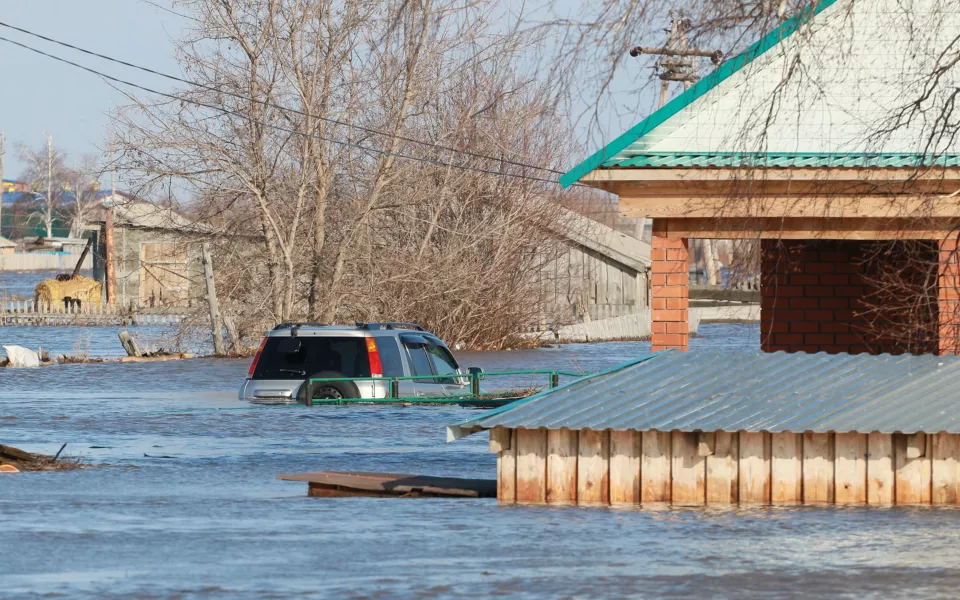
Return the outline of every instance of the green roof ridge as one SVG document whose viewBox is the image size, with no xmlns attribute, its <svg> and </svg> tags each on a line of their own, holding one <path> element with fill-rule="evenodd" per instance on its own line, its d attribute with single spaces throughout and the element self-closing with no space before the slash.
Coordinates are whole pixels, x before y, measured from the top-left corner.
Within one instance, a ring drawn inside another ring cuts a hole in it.
<svg viewBox="0 0 960 600">
<path fill-rule="evenodd" d="M 571 186 L 588 173 L 592 171 L 693 102 L 703 96 L 719 84 L 794 33 L 805 20 L 814 18 L 837 0 L 820 0 L 816 4 L 808 6 L 757 41 L 741 54 L 726 62 L 682 93 L 644 119 L 559 178 L 560 185 L 565 188 Z"/>
</svg>

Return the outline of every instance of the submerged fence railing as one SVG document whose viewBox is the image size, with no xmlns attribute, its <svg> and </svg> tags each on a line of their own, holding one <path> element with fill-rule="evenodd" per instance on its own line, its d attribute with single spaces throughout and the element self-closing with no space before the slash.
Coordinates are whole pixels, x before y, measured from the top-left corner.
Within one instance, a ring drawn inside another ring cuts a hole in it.
<svg viewBox="0 0 960 600">
<path fill-rule="evenodd" d="M 124 310 L 110 307 L 104 304 L 47 303 L 25 300 L 0 302 L 0 326 L 68 326 L 72 325 L 89 326 L 163 326 L 180 324 L 188 315 L 156 310 L 148 312 Z"/>
<path fill-rule="evenodd" d="M 465 374 L 439 374 L 412 376 L 379 377 L 364 377 L 306 378 L 303 384 L 305 391 L 299 400 L 309 406 L 319 405 L 370 404 L 460 404 L 476 406 L 499 406 L 528 396 L 547 388 L 557 388 L 561 383 L 561 377 L 578 378 L 588 375 L 581 372 L 531 369 L 484 372 L 473 372 Z M 533 385 L 523 388 L 504 389 L 485 392 L 481 389 L 480 382 L 491 377 L 545 376 L 549 376 L 543 388 Z M 337 382 L 370 383 L 371 397 L 346 398 L 314 397 L 324 384 Z M 404 396 L 401 389 L 401 382 L 420 382 L 463 387 L 462 393 L 435 393 L 425 392 L 421 395 Z"/>
</svg>

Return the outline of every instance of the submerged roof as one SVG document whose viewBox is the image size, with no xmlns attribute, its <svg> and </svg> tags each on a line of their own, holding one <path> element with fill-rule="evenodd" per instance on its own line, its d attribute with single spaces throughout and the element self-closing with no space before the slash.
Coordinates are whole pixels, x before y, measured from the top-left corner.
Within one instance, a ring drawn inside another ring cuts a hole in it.
<svg viewBox="0 0 960 600">
<path fill-rule="evenodd" d="M 810 167 L 861 166 L 866 167 L 955 166 L 960 162 L 960 142 L 950 135 L 938 135 L 937 113 L 951 104 L 949 96 L 958 82 L 958 73 L 943 73 L 932 85 L 929 80 L 941 56 L 951 48 L 960 23 L 960 15 L 936 0 L 819 0 L 725 63 L 559 179 L 567 187 L 597 168 L 694 167 Z M 922 109 L 910 112 L 911 104 L 923 98 Z"/>
<path fill-rule="evenodd" d="M 892 433 L 941 432 L 960 433 L 960 356 L 773 353 L 716 350 L 690 352 L 668 351 L 653 354 L 609 371 L 531 396 L 448 429 L 448 441 L 496 426 L 514 428 L 713 431 L 874 432 Z"/>
</svg>

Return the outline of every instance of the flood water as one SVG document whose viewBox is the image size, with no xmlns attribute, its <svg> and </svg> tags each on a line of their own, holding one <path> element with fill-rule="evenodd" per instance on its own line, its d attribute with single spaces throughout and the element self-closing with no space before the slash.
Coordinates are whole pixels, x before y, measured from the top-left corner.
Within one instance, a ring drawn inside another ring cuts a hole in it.
<svg viewBox="0 0 960 600">
<path fill-rule="evenodd" d="M 446 445 L 443 426 L 479 415 L 478 410 L 450 407 L 250 407 L 234 397 L 249 361 L 202 359 L 169 363 L 68 365 L 32 370 L 0 370 L 0 443 L 52 454 L 62 444 L 96 468 L 67 472 L 0 476 L 0 598 L 331 598 L 497 596 L 522 598 L 831 596 L 835 597 L 954 596 L 959 582 L 960 511 L 941 509 L 789 509 L 649 511 L 567 507 L 500 507 L 495 500 L 307 498 L 305 484 L 275 480 L 278 473 L 326 470 L 364 470 L 495 478 L 495 459 L 481 434 Z M 489 369 L 535 367 L 596 371 L 647 353 L 647 343 L 610 343 L 517 352 L 460 353 L 461 362 Z M 693 348 L 725 346 L 732 352 L 757 347 L 757 326 L 705 325 Z M 0 327 L 1 343 L 17 343 L 24 331 Z"/>
</svg>

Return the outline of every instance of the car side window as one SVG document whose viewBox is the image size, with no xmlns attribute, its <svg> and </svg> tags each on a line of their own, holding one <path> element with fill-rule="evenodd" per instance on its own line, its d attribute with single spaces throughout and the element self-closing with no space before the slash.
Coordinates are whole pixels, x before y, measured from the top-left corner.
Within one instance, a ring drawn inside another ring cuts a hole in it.
<svg viewBox="0 0 960 600">
<path fill-rule="evenodd" d="M 433 375 L 433 372 L 430 360 L 427 355 L 424 345 L 420 344 L 416 344 L 404 343 L 411 361 L 411 365 L 414 375 L 418 376 Z M 424 378 L 415 380 L 416 383 L 436 383 L 435 379 L 428 379 Z"/>
<path fill-rule="evenodd" d="M 384 377 L 400 377 L 404 376 L 403 365 L 398 341 L 394 338 L 384 337 L 376 338 L 376 343 L 383 370 Z"/>
<path fill-rule="evenodd" d="M 448 351 L 444 348 L 437 345 L 431 344 L 425 347 L 432 365 L 435 373 L 439 375 L 449 375 L 457 373 L 456 363 Z M 452 378 L 447 378 L 437 379 L 438 383 L 453 384 L 457 382 Z"/>
</svg>

